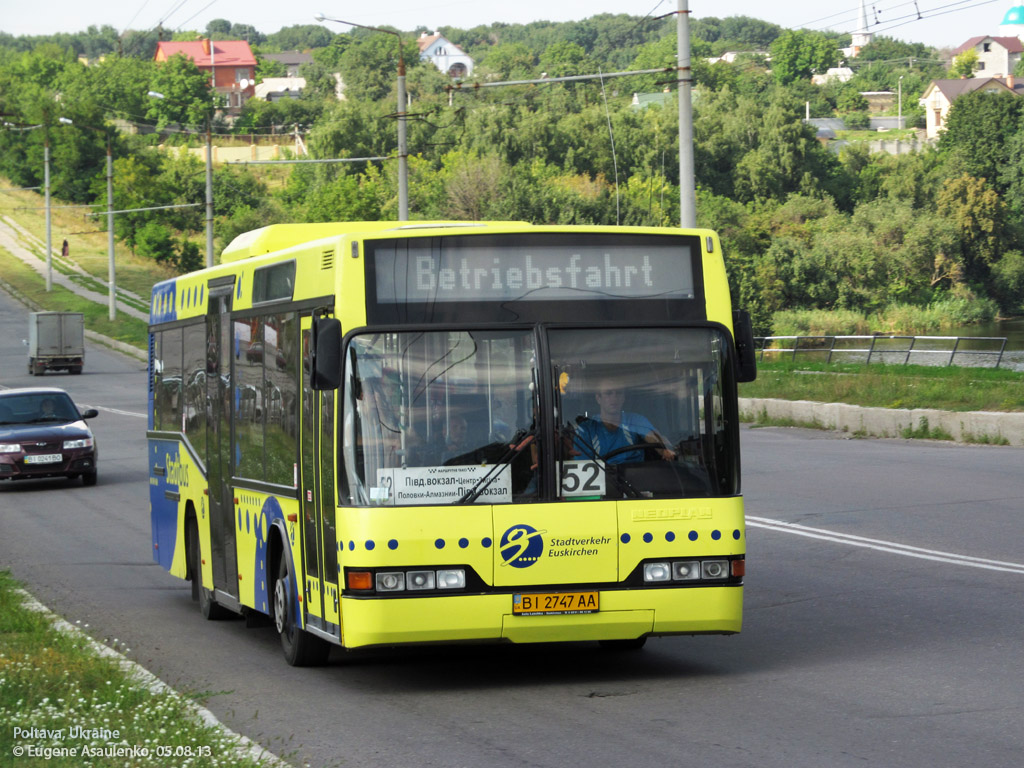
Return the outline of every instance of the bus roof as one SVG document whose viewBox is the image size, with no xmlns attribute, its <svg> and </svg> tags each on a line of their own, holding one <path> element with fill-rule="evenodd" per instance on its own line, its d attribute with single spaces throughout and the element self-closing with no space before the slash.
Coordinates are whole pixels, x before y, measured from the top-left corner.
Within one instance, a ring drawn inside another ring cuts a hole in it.
<svg viewBox="0 0 1024 768">
<path fill-rule="evenodd" d="M 221 263 L 237 261 L 282 250 L 299 244 L 326 238 L 355 234 L 368 234 L 387 230 L 406 231 L 413 229 L 499 227 L 531 227 L 528 223 L 519 221 L 483 222 L 439 220 L 406 222 L 390 221 L 304 223 L 275 224 L 238 235 L 223 251 L 220 259 Z"/>
</svg>

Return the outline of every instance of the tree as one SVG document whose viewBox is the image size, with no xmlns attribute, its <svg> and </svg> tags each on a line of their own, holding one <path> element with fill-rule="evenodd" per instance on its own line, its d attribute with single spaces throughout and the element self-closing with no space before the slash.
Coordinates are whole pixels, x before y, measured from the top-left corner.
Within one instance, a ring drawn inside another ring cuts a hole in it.
<svg viewBox="0 0 1024 768">
<path fill-rule="evenodd" d="M 291 50 L 302 51 L 319 48 L 323 48 L 329 45 L 335 36 L 332 31 L 319 24 L 307 24 L 286 27 L 266 37 L 268 46 L 279 51 L 287 51 Z"/>
<path fill-rule="evenodd" d="M 391 34 L 357 30 L 349 35 L 352 39 L 340 57 L 340 69 L 345 86 L 346 98 L 354 100 L 378 101 L 387 97 L 396 86 L 398 63 L 398 38 Z M 419 65 L 419 51 L 415 41 L 402 40 L 402 52 L 407 70 Z"/>
<path fill-rule="evenodd" d="M 953 59 L 949 72 L 951 78 L 971 78 L 978 65 L 978 55 L 976 49 L 971 48 L 964 51 Z"/>
<path fill-rule="evenodd" d="M 214 107 L 209 75 L 201 71 L 191 59 L 182 53 L 177 53 L 157 67 L 151 82 L 151 90 L 162 94 L 165 98 L 154 98 L 150 100 L 146 116 L 157 121 L 157 127 L 161 129 L 171 123 L 179 123 L 203 128 Z"/>
<path fill-rule="evenodd" d="M 776 81 L 780 84 L 785 85 L 802 78 L 807 79 L 815 72 L 823 73 L 829 68 L 835 66 L 839 58 L 839 50 L 835 42 L 825 34 L 804 30 L 785 30 L 772 43 L 770 48 L 772 56 L 772 71 Z"/>
<path fill-rule="evenodd" d="M 207 36 L 214 40 L 228 40 L 231 29 L 231 22 L 225 19 L 213 19 L 207 24 L 205 32 Z"/>
<path fill-rule="evenodd" d="M 523 43 L 503 43 L 495 46 L 483 57 L 480 63 L 480 67 L 493 74 L 500 79 L 522 79 L 536 77 L 534 54 Z"/>
<path fill-rule="evenodd" d="M 937 197 L 937 212 L 951 221 L 957 228 L 960 238 L 959 253 L 952 256 L 959 262 L 966 280 L 982 282 L 988 278 L 988 268 L 1000 258 L 1006 238 L 1006 205 L 1000 198 L 997 192 L 987 185 L 984 180 L 965 174 L 957 178 L 947 179 Z"/>
<path fill-rule="evenodd" d="M 1010 161 L 1011 139 L 1018 130 L 1024 110 L 1024 99 L 1017 95 L 1006 91 L 993 93 L 978 90 L 962 95 L 953 103 L 946 121 L 946 129 L 940 136 L 938 144 L 940 151 L 959 160 L 967 174 L 986 179 L 996 190 L 1003 191 L 1003 185 L 1001 173 Z"/>
</svg>

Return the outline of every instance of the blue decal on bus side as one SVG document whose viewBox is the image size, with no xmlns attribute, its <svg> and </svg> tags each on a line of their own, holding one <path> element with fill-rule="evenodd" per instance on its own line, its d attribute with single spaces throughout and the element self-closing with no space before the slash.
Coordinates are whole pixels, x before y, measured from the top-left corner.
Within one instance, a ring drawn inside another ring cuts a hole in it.
<svg viewBox="0 0 1024 768">
<path fill-rule="evenodd" d="M 180 466 L 180 445 L 177 441 L 163 440 L 150 440 L 150 490 L 151 524 L 154 548 L 153 552 L 154 560 L 166 570 L 170 570 L 173 561 L 178 528 L 179 503 L 177 497 L 180 491 L 178 473 L 170 471 L 172 467 Z M 158 474 L 153 468 L 162 465 L 162 474 Z M 169 491 L 174 497 L 168 498 Z"/>
<path fill-rule="evenodd" d="M 275 520 L 283 520 L 283 512 L 277 499 L 270 495 L 264 502 L 259 514 L 253 514 L 253 522 L 256 546 L 254 564 L 254 574 L 256 589 L 254 596 L 254 607 L 264 613 L 269 613 L 271 578 L 277 574 L 268 574 L 268 564 L 267 559 L 269 534 Z M 301 619 L 297 617 L 296 620 L 301 627 Z M 281 555 L 287 558 L 287 551 Z M 292 604 L 299 605 L 295 599 Z M 289 543 L 284 542 L 286 549 Z"/>
<path fill-rule="evenodd" d="M 153 289 L 150 319 L 151 324 L 170 322 L 177 319 L 176 295 L 177 286 L 175 280 L 171 280 L 155 285 Z"/>
</svg>

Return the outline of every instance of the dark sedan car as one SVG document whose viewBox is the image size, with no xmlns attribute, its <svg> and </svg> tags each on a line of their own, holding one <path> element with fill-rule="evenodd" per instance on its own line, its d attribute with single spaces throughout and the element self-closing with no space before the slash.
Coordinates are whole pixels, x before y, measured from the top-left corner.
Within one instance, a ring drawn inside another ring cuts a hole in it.
<svg viewBox="0 0 1024 768">
<path fill-rule="evenodd" d="M 27 388 L 21 389 L 0 390 L 0 480 L 32 479 L 53 477 L 82 478 L 85 485 L 90 486 L 97 483 L 97 448 L 95 438 L 84 420 L 96 417 L 99 413 L 94 408 L 80 412 L 66 391 L 55 388 Z"/>
</svg>

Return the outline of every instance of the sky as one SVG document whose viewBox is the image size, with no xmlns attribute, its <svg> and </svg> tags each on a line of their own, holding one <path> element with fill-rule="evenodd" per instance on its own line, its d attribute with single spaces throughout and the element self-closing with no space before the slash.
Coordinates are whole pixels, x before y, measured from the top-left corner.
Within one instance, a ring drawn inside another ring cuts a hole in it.
<svg viewBox="0 0 1024 768">
<path fill-rule="evenodd" d="M 250 25 L 266 35 L 288 26 L 313 24 L 318 13 L 370 26 L 390 25 L 400 30 L 442 26 L 471 27 L 495 22 L 526 23 L 539 20 L 558 21 L 579 20 L 601 13 L 624 13 L 636 16 L 657 16 L 676 11 L 678 0 L 516 0 L 507 4 L 474 0 L 385 0 L 380 3 L 330 3 L 323 0 L 148 0 L 41 0 L 40 6 L 23 0 L 0 0 L 0 31 L 15 35 L 36 35 L 84 31 L 90 26 L 110 25 L 118 29 L 152 29 L 160 24 L 169 29 L 202 30 L 212 18 Z M 1024 0 L 865 0 L 870 31 L 910 42 L 919 42 L 938 47 L 956 47 L 972 36 L 999 34 L 999 27 L 1006 10 Z M 825 3 L 808 0 L 777 0 L 770 4 L 761 0 L 688 0 L 692 18 L 748 16 L 791 28 L 856 32 L 860 0 L 831 0 Z M 340 24 L 323 23 L 337 32 L 348 29 Z"/>
</svg>

